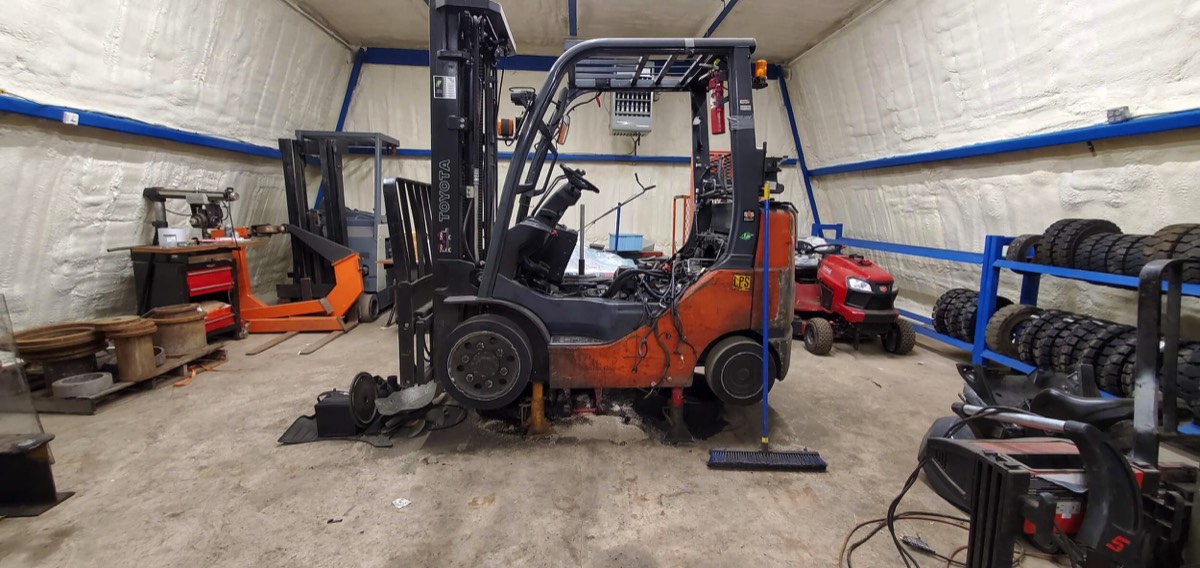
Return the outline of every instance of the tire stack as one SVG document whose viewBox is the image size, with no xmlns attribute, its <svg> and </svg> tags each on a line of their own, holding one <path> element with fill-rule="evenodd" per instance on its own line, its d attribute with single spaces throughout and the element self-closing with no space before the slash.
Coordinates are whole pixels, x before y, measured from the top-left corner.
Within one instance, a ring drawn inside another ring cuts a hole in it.
<svg viewBox="0 0 1200 568">
<path fill-rule="evenodd" d="M 1165 227 L 1152 235 L 1125 234 L 1112 222 L 1099 219 L 1064 219 L 1054 223 L 1041 235 L 1020 235 L 1009 245 L 1005 255 L 1007 260 L 1040 264 L 1097 272 L 1138 277 L 1143 267 L 1151 260 L 1175 258 L 1200 258 L 1200 224 L 1181 224 Z M 1185 267 L 1185 281 L 1200 282 L 1200 266 Z"/>
<path fill-rule="evenodd" d="M 979 299 L 977 291 L 964 288 L 956 288 L 948 291 L 939 298 L 933 307 L 932 318 L 934 329 L 939 333 L 970 343 L 974 343 Z M 1012 305 L 1012 301 L 1003 297 L 997 297 L 997 309 Z"/>
<path fill-rule="evenodd" d="M 1092 365 L 1098 389 L 1114 395 L 1127 397 L 1132 395 L 1136 349 L 1136 328 L 1083 315 L 1025 305 L 1010 305 L 997 311 L 989 321 L 985 341 L 990 350 L 1013 357 L 1042 369 L 1062 373 L 1074 372 L 1081 364 Z M 1181 342 L 1179 353 L 1178 394 L 1191 405 L 1200 407 L 1200 343 Z"/>
</svg>

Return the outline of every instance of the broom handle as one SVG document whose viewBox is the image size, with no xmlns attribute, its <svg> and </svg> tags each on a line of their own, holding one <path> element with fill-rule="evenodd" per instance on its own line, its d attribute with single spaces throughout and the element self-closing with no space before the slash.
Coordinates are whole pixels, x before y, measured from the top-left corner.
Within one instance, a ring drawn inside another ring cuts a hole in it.
<svg viewBox="0 0 1200 568">
<path fill-rule="evenodd" d="M 769 242 L 770 238 L 769 225 L 769 188 L 764 184 L 763 217 L 763 252 L 762 259 L 763 263 L 762 276 L 762 367 L 762 418 L 761 447 L 762 451 L 769 451 L 768 401 L 769 381 L 769 349 L 768 345 L 769 331 Z"/>
</svg>

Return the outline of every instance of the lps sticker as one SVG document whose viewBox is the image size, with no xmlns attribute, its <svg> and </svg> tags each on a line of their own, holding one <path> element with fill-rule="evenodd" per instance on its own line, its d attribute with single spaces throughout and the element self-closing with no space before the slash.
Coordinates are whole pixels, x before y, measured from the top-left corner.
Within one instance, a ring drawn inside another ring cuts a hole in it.
<svg viewBox="0 0 1200 568">
<path fill-rule="evenodd" d="M 752 278 L 750 275 L 738 274 L 733 275 L 733 288 L 737 291 L 747 292 L 751 290 L 752 284 Z"/>
</svg>

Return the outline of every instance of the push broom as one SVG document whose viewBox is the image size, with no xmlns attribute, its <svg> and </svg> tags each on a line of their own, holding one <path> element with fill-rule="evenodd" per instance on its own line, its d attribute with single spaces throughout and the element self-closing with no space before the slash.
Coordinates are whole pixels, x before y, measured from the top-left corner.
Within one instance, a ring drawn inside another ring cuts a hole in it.
<svg viewBox="0 0 1200 568">
<path fill-rule="evenodd" d="M 827 464 L 816 451 L 771 451 L 769 439 L 769 413 L 768 398 L 770 382 L 769 324 L 770 320 L 769 284 L 770 196 L 769 185 L 764 183 L 762 235 L 762 333 L 762 410 L 761 445 L 758 451 L 712 449 L 709 453 L 708 467 L 718 469 L 769 471 L 825 472 Z"/>
</svg>

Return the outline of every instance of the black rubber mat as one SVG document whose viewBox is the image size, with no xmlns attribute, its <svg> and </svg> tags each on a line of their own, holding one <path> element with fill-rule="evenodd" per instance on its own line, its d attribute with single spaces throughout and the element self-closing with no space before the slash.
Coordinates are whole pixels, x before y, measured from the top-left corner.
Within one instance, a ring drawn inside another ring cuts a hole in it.
<svg viewBox="0 0 1200 568">
<path fill-rule="evenodd" d="M 364 442 L 378 448 L 384 448 L 393 446 L 390 436 L 385 434 L 362 434 L 357 436 L 343 437 L 327 437 L 323 438 L 318 436 L 317 424 L 314 416 L 300 416 L 277 441 L 281 444 L 288 445 L 328 440 L 340 440 Z"/>
</svg>

